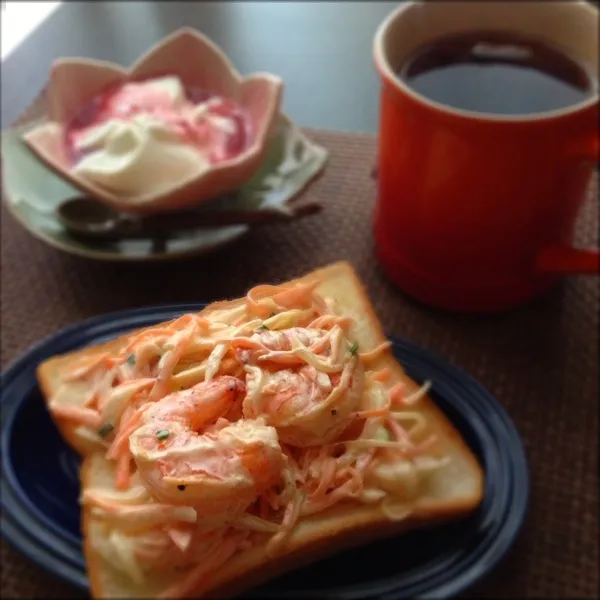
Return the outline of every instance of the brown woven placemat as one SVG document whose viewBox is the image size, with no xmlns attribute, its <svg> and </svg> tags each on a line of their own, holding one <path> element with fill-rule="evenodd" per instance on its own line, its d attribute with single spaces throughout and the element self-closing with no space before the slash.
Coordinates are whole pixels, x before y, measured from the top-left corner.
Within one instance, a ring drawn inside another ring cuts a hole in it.
<svg viewBox="0 0 600 600">
<path fill-rule="evenodd" d="M 430 348 L 471 373 L 490 389 L 509 411 L 523 437 L 529 457 L 532 485 L 530 508 L 523 532 L 504 564 L 468 594 L 472 597 L 598 597 L 598 279 L 573 277 L 544 298 L 513 312 L 486 317 L 458 316 L 422 307 L 409 300 L 387 282 L 374 260 L 371 221 L 374 187 L 369 175 L 375 151 L 375 138 L 365 135 L 312 131 L 307 133 L 331 151 L 331 162 L 324 176 L 307 192 L 311 199 L 327 205 L 323 213 L 292 224 L 274 226 L 251 233 L 218 254 L 171 264 L 139 265 L 103 264 L 65 255 L 32 238 L 2 208 L 1 269 L 2 362 L 4 366 L 37 340 L 73 322 L 109 311 L 159 303 L 210 300 L 237 296 L 259 281 L 282 281 L 337 259 L 349 259 L 357 269 L 387 330 Z M 1 541 L 1 597 L 73 597 L 77 592 L 39 569 Z M 596 188 L 579 220 L 578 241 L 586 246 L 598 241 Z M 40 116 L 41 102 L 25 114 L 24 120 Z"/>
</svg>

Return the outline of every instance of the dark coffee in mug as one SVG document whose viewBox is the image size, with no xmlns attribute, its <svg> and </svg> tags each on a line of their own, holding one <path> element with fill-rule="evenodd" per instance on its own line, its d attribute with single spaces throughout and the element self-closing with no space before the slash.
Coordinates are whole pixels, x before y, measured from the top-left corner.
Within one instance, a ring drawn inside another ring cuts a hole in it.
<svg viewBox="0 0 600 600">
<path fill-rule="evenodd" d="M 596 92 L 597 82 L 585 66 L 578 63 L 560 49 L 541 40 L 521 38 L 512 33 L 480 32 L 446 37 L 416 50 L 402 64 L 398 73 L 399 77 L 420 94 L 432 100 L 451 107 L 483 113 L 505 115 L 525 115 L 561 109 L 585 100 Z"/>
</svg>

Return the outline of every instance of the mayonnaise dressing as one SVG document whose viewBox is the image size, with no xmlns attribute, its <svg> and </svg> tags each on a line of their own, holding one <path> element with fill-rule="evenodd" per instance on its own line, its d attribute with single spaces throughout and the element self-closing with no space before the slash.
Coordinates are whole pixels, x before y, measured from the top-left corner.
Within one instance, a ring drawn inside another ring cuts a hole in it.
<svg viewBox="0 0 600 600">
<path fill-rule="evenodd" d="M 86 126 L 74 129 L 69 137 L 73 152 L 79 157 L 72 170 L 87 180 L 120 196 L 140 196 L 163 193 L 175 185 L 200 176 L 209 169 L 212 163 L 211 156 L 217 144 L 222 143 L 223 136 L 236 136 L 239 126 L 233 115 L 222 110 L 212 111 L 224 102 L 221 98 L 214 97 L 198 104 L 189 100 L 182 82 L 176 77 L 169 76 L 146 81 L 128 83 L 103 97 L 93 122 Z"/>
</svg>

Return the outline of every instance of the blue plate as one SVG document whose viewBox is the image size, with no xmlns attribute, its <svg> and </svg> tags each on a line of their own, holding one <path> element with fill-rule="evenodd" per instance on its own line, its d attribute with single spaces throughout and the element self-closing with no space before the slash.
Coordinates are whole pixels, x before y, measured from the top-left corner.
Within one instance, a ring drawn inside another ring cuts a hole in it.
<svg viewBox="0 0 600 600">
<path fill-rule="evenodd" d="M 402 340 L 393 340 L 393 351 L 411 377 L 419 382 L 433 380 L 432 396 L 475 453 L 486 472 L 484 501 L 478 510 L 466 519 L 426 530 L 421 530 L 345 552 L 284 576 L 250 593 L 249 597 L 316 598 L 336 600 L 452 597 L 462 592 L 491 570 L 506 553 L 516 538 L 525 516 L 529 492 L 529 480 L 526 459 L 518 432 L 502 407 L 483 387 L 466 374 L 424 349 Z M 128 331 L 201 309 L 203 305 L 189 304 L 138 309 L 119 312 L 92 319 L 63 330 L 33 347 L 2 375 L 1 421 L 2 535 L 9 543 L 47 570 L 83 589 L 88 587 L 79 531 L 78 474 L 79 460 L 61 439 L 46 410 L 35 376 L 35 368 L 43 359 L 88 345 L 100 343 Z"/>
</svg>

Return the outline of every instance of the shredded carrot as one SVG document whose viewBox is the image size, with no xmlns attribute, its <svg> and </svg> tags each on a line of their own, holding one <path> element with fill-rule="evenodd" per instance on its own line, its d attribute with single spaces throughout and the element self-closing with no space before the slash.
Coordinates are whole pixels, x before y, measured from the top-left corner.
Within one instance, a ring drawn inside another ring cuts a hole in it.
<svg viewBox="0 0 600 600">
<path fill-rule="evenodd" d="M 391 346 L 391 343 L 388 341 L 379 345 L 371 351 L 367 352 L 360 353 L 359 355 L 363 363 L 369 363 L 375 360 L 386 350 Z"/>
<path fill-rule="evenodd" d="M 129 451 L 121 453 L 117 460 L 117 464 L 115 482 L 116 489 L 121 490 L 125 490 L 130 487 L 131 477 L 131 473 L 130 466 L 132 457 Z"/>
<path fill-rule="evenodd" d="M 381 417 L 388 416 L 391 406 L 389 402 L 386 406 L 380 408 L 367 410 L 359 411 L 352 413 L 352 417 L 362 419 Z"/>
<path fill-rule="evenodd" d="M 392 387 L 388 392 L 388 396 L 393 406 L 394 405 L 402 404 L 402 403 L 406 388 L 404 382 L 399 382 Z"/>
<path fill-rule="evenodd" d="M 411 406 L 417 403 L 421 399 L 426 396 L 427 393 L 431 387 L 431 382 L 428 381 L 416 391 L 407 396 L 403 398 L 402 402 L 404 406 Z"/>
<path fill-rule="evenodd" d="M 272 286 L 274 285 L 260 285 L 253 288 L 246 294 L 246 303 L 247 309 L 250 314 L 263 318 L 267 317 L 272 313 L 273 305 L 289 309 L 314 303 L 321 312 L 327 309 L 324 302 L 314 291 L 320 285 L 320 281 L 313 281 L 315 282 L 298 284 L 292 286 L 288 285 Z M 272 303 L 261 303 L 260 301 L 269 297 Z"/>
<path fill-rule="evenodd" d="M 329 329 L 337 325 L 344 329 L 348 327 L 353 324 L 354 320 L 352 317 L 348 317 L 332 315 L 322 315 L 313 320 L 308 326 L 308 328 L 313 329 Z"/>
<path fill-rule="evenodd" d="M 246 303 L 248 312 L 253 315 L 263 318 L 268 317 L 272 311 L 271 307 L 264 304 L 260 304 L 260 300 L 270 295 L 279 289 L 278 286 L 266 285 L 259 285 L 249 290 L 246 296 Z"/>
<path fill-rule="evenodd" d="M 292 287 L 286 288 L 279 292 L 273 295 L 273 299 L 276 304 L 285 308 L 293 308 L 299 305 L 301 306 L 308 305 L 313 298 L 313 293 L 320 284 L 319 280 L 308 283 L 298 284 Z"/>
<path fill-rule="evenodd" d="M 139 343 L 151 338 L 157 340 L 163 339 L 172 336 L 175 332 L 172 328 L 162 327 L 160 328 L 152 329 L 143 331 L 136 335 L 125 347 L 122 352 L 125 358 Z"/>
<path fill-rule="evenodd" d="M 144 411 L 144 406 L 131 416 L 127 422 L 123 417 L 121 420 L 117 434 L 106 455 L 106 459 L 117 459 L 128 447 L 129 441 L 129 437 L 138 427 L 141 421 L 141 418 Z"/>
<path fill-rule="evenodd" d="M 391 378 L 392 374 L 391 370 L 387 367 L 385 367 L 375 372 L 372 376 L 373 381 L 377 381 L 383 383 L 387 382 Z"/>
<path fill-rule="evenodd" d="M 237 337 L 239 338 L 234 338 L 229 342 L 232 348 L 238 348 L 254 350 L 267 350 L 263 344 L 248 337 Z"/>
</svg>

